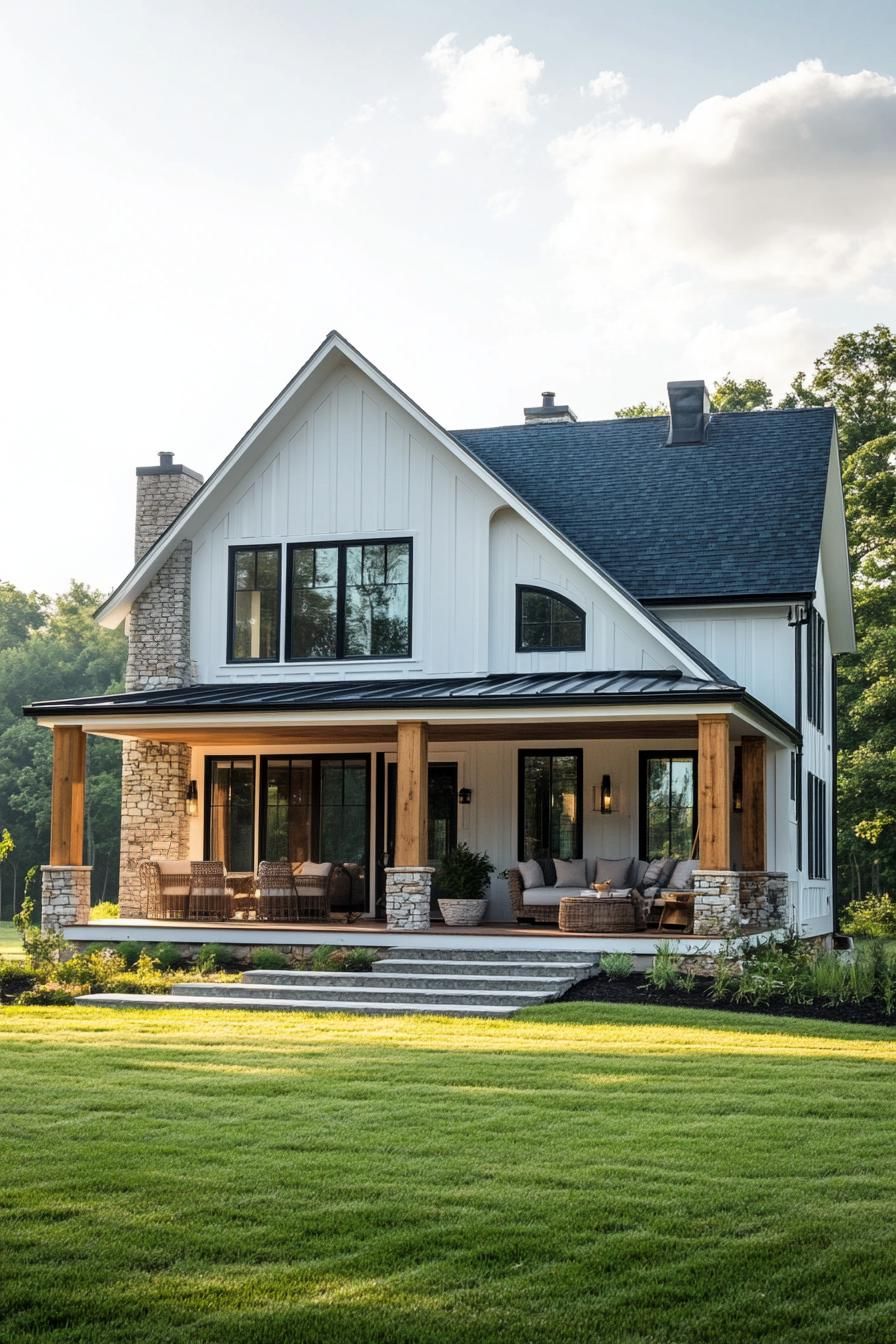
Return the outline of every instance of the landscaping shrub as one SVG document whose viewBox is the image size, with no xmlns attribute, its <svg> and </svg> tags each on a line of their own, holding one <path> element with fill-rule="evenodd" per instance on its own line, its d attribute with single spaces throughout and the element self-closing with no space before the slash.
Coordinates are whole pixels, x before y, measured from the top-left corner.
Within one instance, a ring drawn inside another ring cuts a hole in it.
<svg viewBox="0 0 896 1344">
<path fill-rule="evenodd" d="M 707 992 L 708 997 L 714 1002 L 723 1002 L 732 997 L 738 982 L 738 963 L 733 959 L 731 951 L 726 949 L 719 953 L 716 957 L 714 963 L 712 980 Z"/>
<path fill-rule="evenodd" d="M 375 949 L 360 947 L 340 948 L 330 945 L 321 945 L 315 949 L 311 961 L 311 968 L 320 971 L 369 971 L 379 955 Z"/>
<path fill-rule="evenodd" d="M 21 994 L 16 1001 L 16 1005 L 31 1006 L 69 1006 L 75 1003 L 75 995 L 64 989 L 49 987 L 37 987 Z"/>
<path fill-rule="evenodd" d="M 39 971 L 50 967 L 59 961 L 60 955 L 67 945 L 64 936 L 59 932 L 51 932 L 43 933 L 33 922 L 33 900 L 26 894 L 18 913 L 13 916 L 13 922 L 21 937 L 25 954 L 33 969 Z"/>
<path fill-rule="evenodd" d="M 215 943 L 206 943 L 201 946 L 196 954 L 195 963 L 197 969 L 203 973 L 212 972 L 227 969 L 232 963 L 234 959 L 232 949 L 227 946 Z"/>
<path fill-rule="evenodd" d="M 89 992 L 98 992 L 107 990 L 111 981 L 126 969 L 125 961 L 118 953 L 111 949 L 104 949 L 100 951 L 78 953 L 55 967 L 52 973 L 54 981 L 62 985 L 76 986 Z"/>
<path fill-rule="evenodd" d="M 127 968 L 131 969 L 142 955 L 147 951 L 147 944 L 140 941 L 126 941 L 117 945 L 117 952 L 122 958 Z"/>
<path fill-rule="evenodd" d="M 271 970 L 280 970 L 289 969 L 291 964 L 288 956 L 274 948 L 260 947 L 253 949 L 250 958 L 251 965 L 256 969 Z"/>
<path fill-rule="evenodd" d="M 848 934 L 876 938 L 896 937 L 896 899 L 886 892 L 878 895 L 870 894 L 847 905 L 841 916 L 841 929 Z"/>
<path fill-rule="evenodd" d="M 646 974 L 645 979 L 650 988 L 660 993 L 667 992 L 679 988 L 681 960 L 667 941 L 657 944 L 653 964 Z"/>
<path fill-rule="evenodd" d="M 161 942 L 151 949 L 151 955 L 160 968 L 164 971 L 168 971 L 180 969 L 185 966 L 188 960 L 177 946 L 169 942 Z"/>
<path fill-rule="evenodd" d="M 617 952 L 615 953 L 604 953 L 600 961 L 600 968 L 609 979 L 619 979 L 626 978 L 632 975 L 634 967 L 633 957 L 629 953 Z"/>
<path fill-rule="evenodd" d="M 0 1002 L 10 1002 L 21 994 L 34 988 L 38 981 L 38 973 L 27 966 L 24 962 L 0 962 Z"/>
<path fill-rule="evenodd" d="M 91 907 L 89 914 L 89 921 L 111 919 L 119 919 L 119 907 L 118 903 L 107 901 L 102 901 Z"/>
</svg>

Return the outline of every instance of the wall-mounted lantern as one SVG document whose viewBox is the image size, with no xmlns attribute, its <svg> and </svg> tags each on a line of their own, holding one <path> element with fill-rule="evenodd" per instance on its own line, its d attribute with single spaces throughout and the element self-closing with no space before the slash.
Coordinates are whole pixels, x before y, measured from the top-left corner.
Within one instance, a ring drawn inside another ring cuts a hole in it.
<svg viewBox="0 0 896 1344">
<path fill-rule="evenodd" d="M 593 811 L 606 815 L 613 812 L 613 803 L 611 779 L 610 774 L 604 774 L 600 786 L 594 785 L 593 790 Z"/>
<path fill-rule="evenodd" d="M 198 790 L 196 780 L 190 780 L 185 793 L 185 814 L 190 817 L 198 815 Z"/>
<path fill-rule="evenodd" d="M 458 802 L 462 805 L 470 805 L 472 800 L 472 789 L 467 787 L 459 788 L 458 795 Z"/>
</svg>

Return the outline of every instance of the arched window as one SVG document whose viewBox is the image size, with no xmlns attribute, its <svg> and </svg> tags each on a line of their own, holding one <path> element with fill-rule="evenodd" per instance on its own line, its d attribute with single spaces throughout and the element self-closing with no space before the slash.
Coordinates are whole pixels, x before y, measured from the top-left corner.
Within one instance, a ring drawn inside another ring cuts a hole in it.
<svg viewBox="0 0 896 1344">
<path fill-rule="evenodd" d="M 585 612 L 572 602 L 556 593 L 540 587 L 517 585 L 516 636 L 516 652 L 567 651 L 581 651 L 585 649 Z"/>
</svg>

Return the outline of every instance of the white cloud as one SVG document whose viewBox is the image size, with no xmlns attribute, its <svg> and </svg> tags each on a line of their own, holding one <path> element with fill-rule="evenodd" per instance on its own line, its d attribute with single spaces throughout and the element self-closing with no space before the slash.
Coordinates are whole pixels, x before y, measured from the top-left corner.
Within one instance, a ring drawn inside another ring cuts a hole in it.
<svg viewBox="0 0 896 1344">
<path fill-rule="evenodd" d="M 624 74 L 617 71 L 605 70 L 599 72 L 596 78 L 592 79 L 587 86 L 588 93 L 595 98 L 615 103 L 623 99 L 629 91 L 628 82 Z"/>
<path fill-rule="evenodd" d="M 432 125 L 462 135 L 480 136 L 488 134 L 505 124 L 523 125 L 532 121 L 531 105 L 533 90 L 541 75 L 544 63 L 531 53 L 525 55 L 512 45 L 512 37 L 499 34 L 492 35 L 465 52 L 456 41 L 457 33 L 444 35 L 423 57 L 440 80 L 443 109 Z"/>
<path fill-rule="evenodd" d="M 520 203 L 519 193 L 509 190 L 500 190 L 490 195 L 487 201 L 487 207 L 490 213 L 496 218 L 505 218 L 516 212 Z"/>
<path fill-rule="evenodd" d="M 732 97 L 715 96 L 697 105 L 680 124 L 670 129 L 635 119 L 593 121 L 556 140 L 550 148 L 569 195 L 569 208 L 554 234 L 552 247 L 583 275 L 619 277 L 632 286 L 649 287 L 661 281 L 722 282 L 748 287 L 767 282 L 784 287 L 842 289 L 871 280 L 880 268 L 896 259 L 896 175 L 892 172 L 896 143 L 896 80 L 867 71 L 845 76 L 825 71 L 820 61 L 806 61 L 789 72 Z"/>
<path fill-rule="evenodd" d="M 307 152 L 301 156 L 296 176 L 296 189 L 316 203 L 331 205 L 344 203 L 371 171 L 371 165 L 368 159 L 362 155 L 349 153 L 343 150 L 331 139 L 320 149 Z"/>
<path fill-rule="evenodd" d="M 384 95 L 372 101 L 368 101 L 361 104 L 357 111 L 351 119 L 356 124 L 365 124 L 370 122 L 378 116 L 392 112 L 397 107 L 397 100 L 394 96 Z"/>
</svg>

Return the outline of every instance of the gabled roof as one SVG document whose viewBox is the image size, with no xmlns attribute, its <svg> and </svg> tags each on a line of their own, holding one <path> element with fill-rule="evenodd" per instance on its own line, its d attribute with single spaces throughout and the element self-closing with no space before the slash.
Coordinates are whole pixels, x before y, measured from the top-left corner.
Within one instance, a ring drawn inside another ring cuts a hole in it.
<svg viewBox="0 0 896 1344">
<path fill-rule="evenodd" d="M 116 627 L 126 615 L 132 602 L 169 557 L 182 538 L 189 537 L 211 514 L 216 500 L 235 485 L 252 462 L 290 418 L 296 399 L 316 388 L 340 360 L 355 366 L 454 455 L 462 459 L 478 478 L 488 484 L 499 500 L 513 509 L 549 539 L 560 552 L 592 580 L 597 580 L 619 606 L 655 637 L 689 673 L 724 676 L 714 664 L 659 617 L 644 608 L 620 582 L 570 540 L 562 528 L 545 517 L 486 462 L 432 418 L 339 333 L 332 331 L 242 438 L 96 613 L 96 618 L 107 627 Z"/>
<path fill-rule="evenodd" d="M 526 425 L 453 431 L 456 437 L 586 555 L 644 603 L 733 598 L 767 599 L 814 593 L 835 420 L 832 408 L 712 414 L 703 444 L 668 446 L 668 417 Z"/>
</svg>

